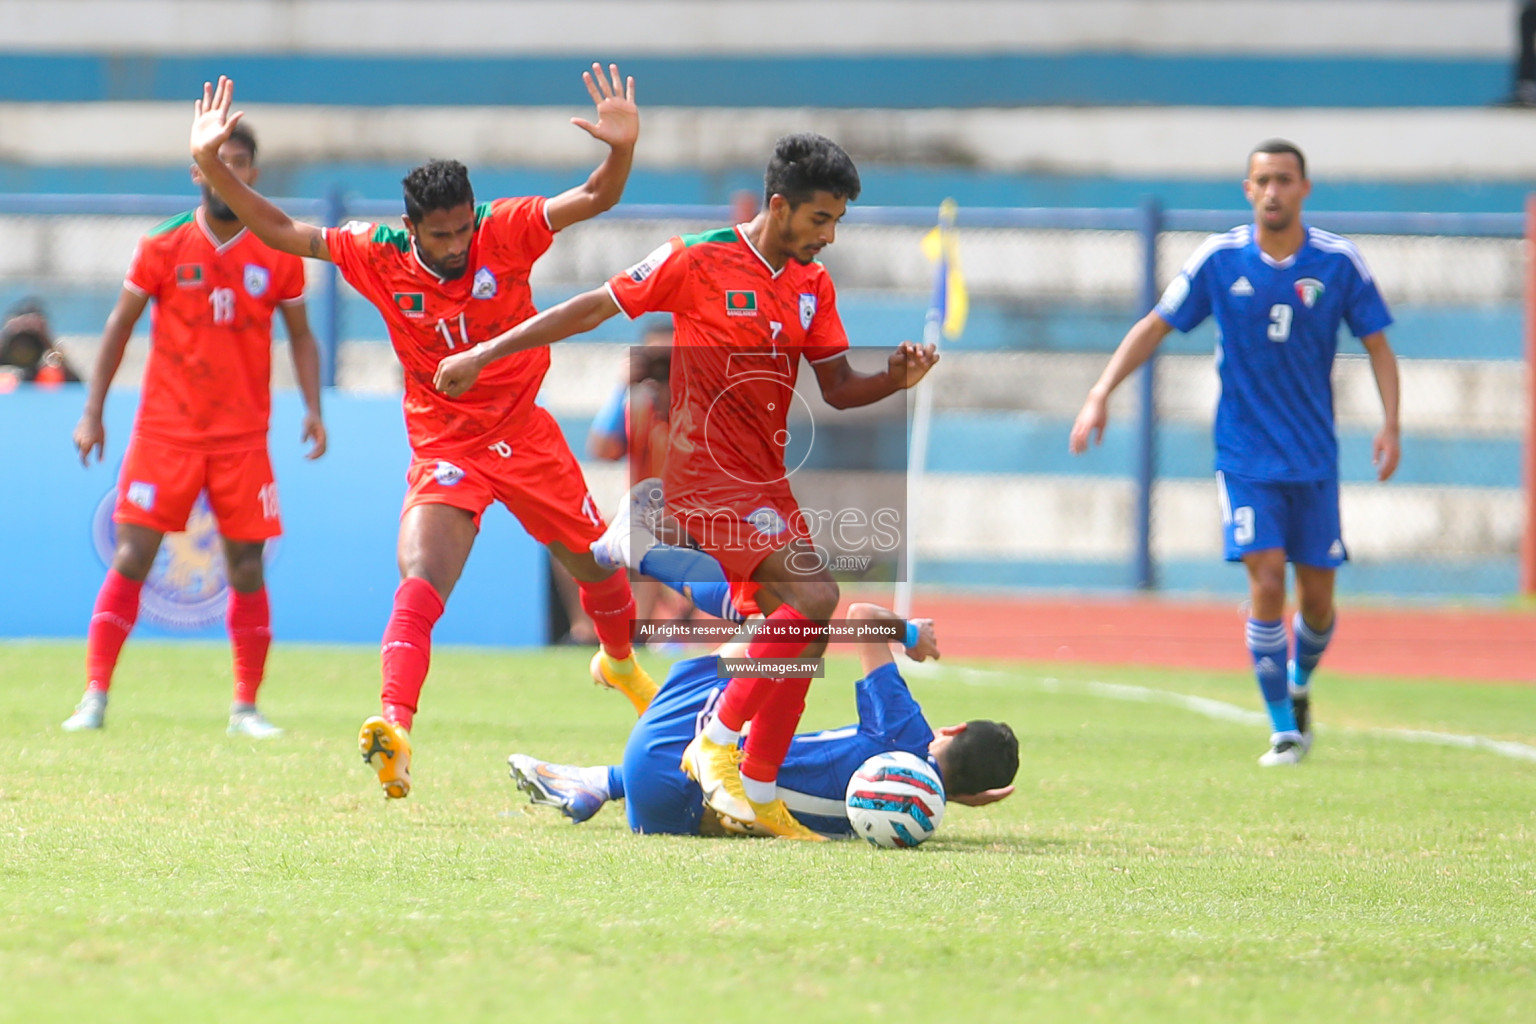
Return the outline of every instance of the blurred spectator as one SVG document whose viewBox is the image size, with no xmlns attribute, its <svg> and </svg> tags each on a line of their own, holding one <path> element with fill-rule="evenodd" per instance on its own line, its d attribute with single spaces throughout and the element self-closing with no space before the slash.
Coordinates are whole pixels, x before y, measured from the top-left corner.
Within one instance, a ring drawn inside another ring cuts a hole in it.
<svg viewBox="0 0 1536 1024">
<path fill-rule="evenodd" d="M 11 310 L 5 323 L 0 328 L 0 379 L 0 390 L 10 390 L 20 383 L 33 383 L 44 386 L 70 382 L 79 382 L 80 378 L 53 343 L 51 333 L 41 306 L 30 300 L 24 300 Z"/>
<path fill-rule="evenodd" d="M 1536 0 L 1525 0 L 1521 3 L 1518 21 L 1519 52 L 1515 68 L 1513 89 L 1505 104 L 1512 106 L 1536 107 Z"/>
</svg>

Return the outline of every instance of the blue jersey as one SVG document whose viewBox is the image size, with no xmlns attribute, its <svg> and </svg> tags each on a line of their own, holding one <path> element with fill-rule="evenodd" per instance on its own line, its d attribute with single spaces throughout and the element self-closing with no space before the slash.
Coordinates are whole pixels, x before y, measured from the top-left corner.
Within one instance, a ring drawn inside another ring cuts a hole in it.
<svg viewBox="0 0 1536 1024">
<path fill-rule="evenodd" d="M 829 835 L 852 835 L 845 804 L 847 784 L 864 761 L 878 753 L 903 750 L 926 760 L 934 734 L 894 663 L 885 664 L 855 683 L 858 724 L 832 730 L 796 735 L 778 775 L 778 793 L 798 820 L 815 831 Z"/>
<path fill-rule="evenodd" d="M 901 749 L 929 760 L 927 747 L 935 736 L 894 664 L 886 664 L 855 683 L 858 724 L 794 737 L 778 778 L 779 794 L 803 824 L 826 835 L 852 835 L 844 802 L 848 782 L 864 760 L 878 753 Z M 682 751 L 702 727 L 705 718 L 718 701 L 727 681 L 716 676 L 717 658 L 713 655 L 675 662 L 655 699 L 631 731 L 620 771 L 632 830 L 652 834 L 697 834 L 703 807 L 702 790 L 679 769 Z"/>
<path fill-rule="evenodd" d="M 1338 235 L 1308 227 L 1302 248 L 1284 261 L 1275 261 L 1259 249 L 1251 224 L 1206 239 L 1164 293 L 1155 311 L 1171 326 L 1185 333 L 1213 315 L 1219 332 L 1216 353 L 1221 389 L 1215 420 L 1216 470 L 1256 480 L 1295 482 L 1326 480 L 1337 477 L 1337 449 L 1331 375 L 1341 320 L 1357 338 L 1383 330 L 1393 321 L 1355 244 Z"/>
</svg>

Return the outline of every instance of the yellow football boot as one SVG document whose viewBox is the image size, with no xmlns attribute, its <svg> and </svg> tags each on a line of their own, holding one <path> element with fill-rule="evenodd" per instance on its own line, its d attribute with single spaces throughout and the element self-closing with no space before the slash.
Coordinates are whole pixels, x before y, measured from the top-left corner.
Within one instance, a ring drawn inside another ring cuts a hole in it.
<svg viewBox="0 0 1536 1024">
<path fill-rule="evenodd" d="M 633 655 L 621 661 L 613 659 L 600 649 L 590 662 L 590 671 L 595 683 L 599 686 L 616 690 L 622 693 L 635 708 L 637 715 L 643 714 L 658 692 L 658 686 L 640 665 Z"/>
<path fill-rule="evenodd" d="M 700 785 L 707 805 L 721 815 L 745 824 L 753 822 L 755 818 L 751 804 L 745 794 L 739 770 L 742 751 L 733 744 L 728 745 L 716 744 L 702 734 L 697 735 L 684 751 L 681 767 L 688 776 Z"/>
<path fill-rule="evenodd" d="M 826 837 L 807 828 L 796 820 L 782 799 L 776 799 L 768 803 L 750 802 L 756 819 L 749 823 L 744 823 L 744 828 L 749 834 L 805 841 L 828 841 Z"/>
<path fill-rule="evenodd" d="M 412 751 L 408 731 L 378 715 L 366 720 L 359 733 L 359 749 L 365 763 L 375 771 L 387 798 L 400 799 L 408 795 L 411 787 L 410 764 Z"/>
</svg>

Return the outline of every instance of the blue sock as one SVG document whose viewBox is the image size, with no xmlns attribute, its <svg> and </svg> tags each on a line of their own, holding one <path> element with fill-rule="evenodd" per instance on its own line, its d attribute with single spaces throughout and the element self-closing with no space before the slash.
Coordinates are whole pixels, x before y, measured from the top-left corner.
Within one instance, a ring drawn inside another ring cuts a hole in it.
<svg viewBox="0 0 1536 1024">
<path fill-rule="evenodd" d="M 732 601 L 730 584 L 722 582 L 698 583 L 687 584 L 687 590 L 679 590 L 691 599 L 695 606 L 707 613 L 732 622 L 741 623 L 745 617 L 737 610 Z"/>
<path fill-rule="evenodd" d="M 606 770 L 608 775 L 609 800 L 623 800 L 625 796 L 624 784 L 621 766 L 608 766 Z"/>
<path fill-rule="evenodd" d="M 1253 659 L 1255 674 L 1270 716 L 1275 733 L 1296 732 L 1297 728 L 1292 703 L 1288 690 L 1286 665 L 1288 642 L 1283 620 L 1261 621 L 1249 618 L 1245 632 L 1247 645 Z"/>
<path fill-rule="evenodd" d="M 731 602 L 729 585 L 718 561 L 705 553 L 691 548 L 657 544 L 640 560 L 639 571 L 655 579 L 688 598 L 702 611 L 730 621 L 740 622 L 744 619 Z"/>
<path fill-rule="evenodd" d="M 1309 628 L 1298 611 L 1293 617 L 1293 629 L 1295 636 L 1295 656 L 1290 667 L 1290 693 L 1301 695 L 1307 694 L 1311 675 L 1332 637 L 1337 620 L 1336 614 L 1326 629 L 1318 632 Z"/>
</svg>

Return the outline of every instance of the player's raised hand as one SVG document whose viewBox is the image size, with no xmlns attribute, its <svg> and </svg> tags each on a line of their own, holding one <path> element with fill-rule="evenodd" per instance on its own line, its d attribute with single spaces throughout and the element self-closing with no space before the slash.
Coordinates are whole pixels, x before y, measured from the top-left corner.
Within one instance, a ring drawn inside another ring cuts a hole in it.
<svg viewBox="0 0 1536 1024">
<path fill-rule="evenodd" d="M 632 147 L 639 136 L 639 114 L 634 98 L 634 78 L 621 79 L 617 65 L 610 64 L 606 76 L 599 63 L 593 63 L 591 72 L 583 72 L 583 80 L 596 107 L 598 117 L 596 124 L 581 118 L 572 118 L 571 123 L 612 147 Z"/>
<path fill-rule="evenodd" d="M 304 417 L 301 435 L 301 442 L 312 442 L 311 447 L 304 457 L 308 460 L 316 460 L 326 453 L 328 445 L 328 435 L 320 414 L 315 411 L 307 411 Z"/>
<path fill-rule="evenodd" d="M 1107 401 L 1095 392 L 1091 392 L 1076 418 L 1069 437 L 1069 451 L 1075 455 L 1083 454 L 1088 448 L 1090 441 L 1095 445 L 1101 444 L 1104 431 L 1107 425 Z"/>
<path fill-rule="evenodd" d="M 230 136 L 243 115 L 243 111 L 230 112 L 233 100 L 233 81 L 225 76 L 220 76 L 216 86 L 205 82 L 202 97 L 194 102 L 194 119 L 191 132 L 191 149 L 193 156 L 206 155 L 216 159 L 219 148 Z"/>
<path fill-rule="evenodd" d="M 916 385 L 938 361 L 940 357 L 934 344 L 921 345 L 908 341 L 902 341 L 888 358 L 888 375 L 902 388 L 910 388 Z"/>
<path fill-rule="evenodd" d="M 1377 470 L 1379 481 L 1386 481 L 1392 476 L 1398 465 L 1401 451 L 1399 430 L 1385 427 L 1376 436 L 1373 442 L 1373 465 Z"/>
<path fill-rule="evenodd" d="M 450 398 L 457 398 L 466 392 L 475 382 L 481 369 L 478 359 L 472 349 L 444 357 L 439 363 L 435 371 L 433 383 L 435 388 Z"/>
<path fill-rule="evenodd" d="M 88 412 L 82 416 L 73 433 L 73 441 L 79 453 L 82 465 L 88 465 L 91 452 L 95 451 L 98 463 L 103 459 L 105 436 L 101 418 Z"/>
</svg>

